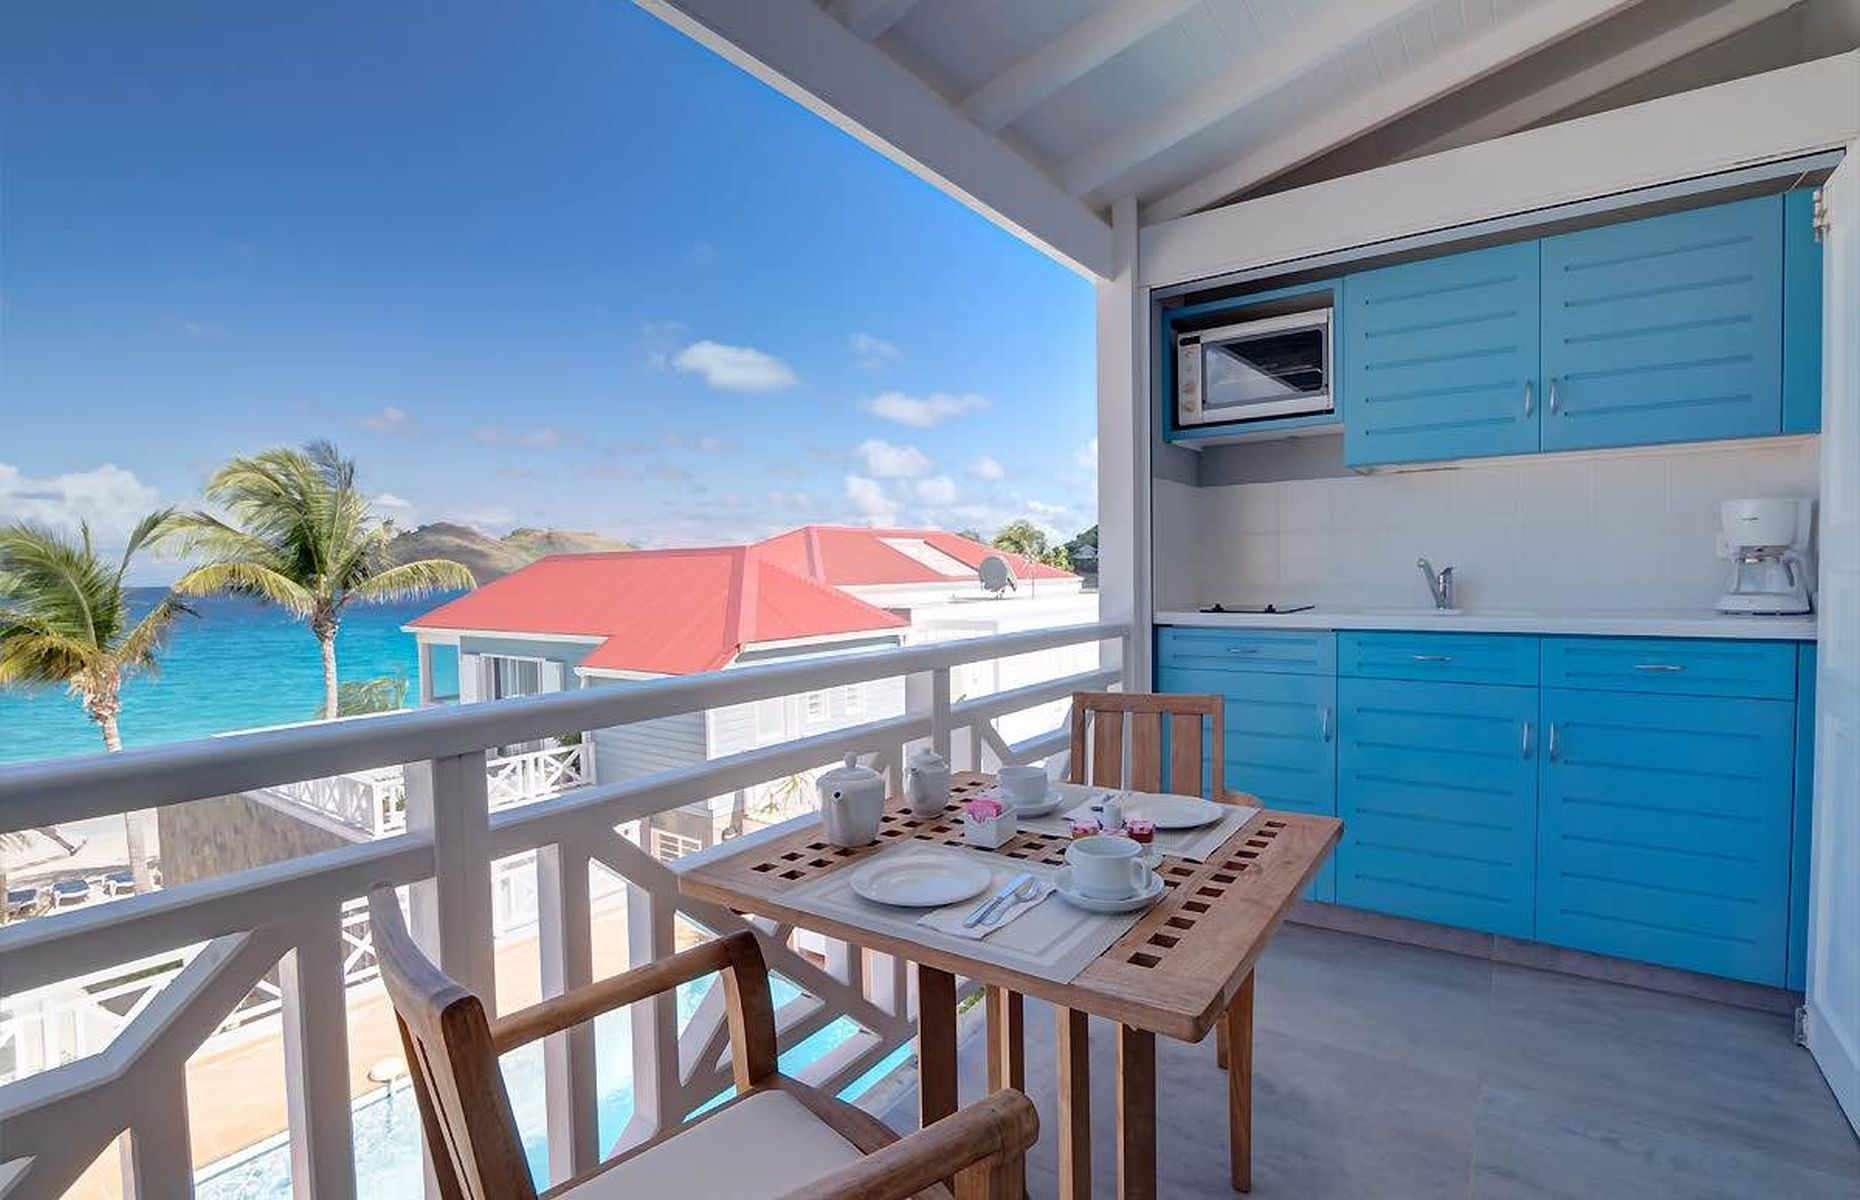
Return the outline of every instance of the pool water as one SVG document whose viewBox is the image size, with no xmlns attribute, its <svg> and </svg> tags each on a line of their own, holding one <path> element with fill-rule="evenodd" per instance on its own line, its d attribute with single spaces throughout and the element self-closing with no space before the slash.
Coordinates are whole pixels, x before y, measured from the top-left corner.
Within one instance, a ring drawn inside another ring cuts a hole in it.
<svg viewBox="0 0 1860 1200">
<path fill-rule="evenodd" d="M 411 1088 L 405 1081 L 360 1099 L 352 1112 L 358 1195 L 362 1200 L 393 1200 L 420 1195 L 423 1187 L 418 1114 Z M 291 1196 L 290 1146 L 282 1133 L 252 1149 L 202 1169 L 196 1176 L 197 1200 L 272 1200 Z M 599 1142 L 604 1148 L 613 1144 L 633 1114 L 631 1026 L 625 1011 L 603 1015 L 595 1020 Z M 502 1056 L 501 1066 L 512 1109 L 538 1190 L 548 1184 L 543 1046 L 538 1042 Z M 849 1018 L 841 1018 L 785 1052 L 780 1059 L 781 1070 L 792 1075 L 818 1060 L 860 1030 Z M 897 1067 L 911 1052 L 907 1044 L 842 1090 L 842 1098 L 853 1099 Z M 709 978 L 677 989 L 678 1023 L 682 1031 L 715 981 Z M 771 987 L 775 1009 L 803 994 L 790 983 L 772 976 Z"/>
</svg>

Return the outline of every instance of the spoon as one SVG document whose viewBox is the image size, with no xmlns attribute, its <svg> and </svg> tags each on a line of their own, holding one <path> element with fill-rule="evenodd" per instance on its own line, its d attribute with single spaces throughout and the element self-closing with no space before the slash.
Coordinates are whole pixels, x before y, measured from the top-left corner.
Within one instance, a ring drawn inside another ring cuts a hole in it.
<svg viewBox="0 0 1860 1200">
<path fill-rule="evenodd" d="M 986 916 L 982 923 L 986 925 L 998 924 L 1013 906 L 1031 899 L 1038 893 L 1040 885 L 1039 880 L 1029 876 L 1008 895 L 1005 902 Z"/>
</svg>

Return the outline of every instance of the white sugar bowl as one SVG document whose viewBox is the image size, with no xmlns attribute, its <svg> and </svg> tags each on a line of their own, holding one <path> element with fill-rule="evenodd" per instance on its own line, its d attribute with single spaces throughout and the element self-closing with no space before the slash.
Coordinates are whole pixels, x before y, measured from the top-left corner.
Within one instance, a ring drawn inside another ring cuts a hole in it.
<svg viewBox="0 0 1860 1200">
<path fill-rule="evenodd" d="M 941 816 L 944 812 L 950 795 L 951 769 L 947 760 L 932 748 L 924 747 L 914 752 L 908 760 L 905 776 L 905 796 L 914 815 L 927 819 Z"/>
<path fill-rule="evenodd" d="M 856 755 L 848 754 L 841 765 L 824 772 L 816 782 L 825 839 L 836 846 L 852 848 L 868 845 L 877 839 L 885 803 L 885 785 L 883 776 L 875 770 L 858 764 Z"/>
</svg>

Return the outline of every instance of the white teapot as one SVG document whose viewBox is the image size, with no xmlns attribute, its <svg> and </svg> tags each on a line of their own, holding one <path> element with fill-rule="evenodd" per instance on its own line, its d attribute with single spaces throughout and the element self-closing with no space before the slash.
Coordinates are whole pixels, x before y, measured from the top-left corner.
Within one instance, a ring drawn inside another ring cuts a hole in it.
<svg viewBox="0 0 1860 1200">
<path fill-rule="evenodd" d="M 825 771 L 817 781 L 820 809 L 826 840 L 834 845 L 847 848 L 869 845 L 877 839 L 885 802 L 885 786 L 883 776 L 875 770 L 858 764 L 856 754 L 847 754 L 842 765 Z"/>
<path fill-rule="evenodd" d="M 908 760 L 905 776 L 905 796 L 914 815 L 927 819 L 941 816 L 945 810 L 950 795 L 951 769 L 948 761 L 931 747 L 926 746 L 915 751 Z"/>
</svg>

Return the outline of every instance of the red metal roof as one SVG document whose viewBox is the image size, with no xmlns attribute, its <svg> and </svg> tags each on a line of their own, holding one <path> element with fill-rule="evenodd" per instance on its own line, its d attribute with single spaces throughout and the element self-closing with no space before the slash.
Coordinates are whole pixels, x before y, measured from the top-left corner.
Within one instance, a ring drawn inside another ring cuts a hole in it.
<svg viewBox="0 0 1860 1200">
<path fill-rule="evenodd" d="M 417 629 L 589 637 L 604 639 L 582 663 L 583 667 L 671 674 L 695 673 L 723 667 L 746 645 L 907 627 L 906 620 L 786 569 L 758 546 L 723 547 L 550 556 L 457 598 L 409 623 Z"/>
<path fill-rule="evenodd" d="M 986 555 L 997 554 L 1006 560 L 1020 579 L 1073 579 L 1072 573 L 941 530 L 931 530 L 809 525 L 768 539 L 756 545 L 791 572 L 835 587 L 956 582 L 960 579 L 938 571 L 890 545 L 885 540 L 916 540 L 974 570 Z"/>
</svg>

